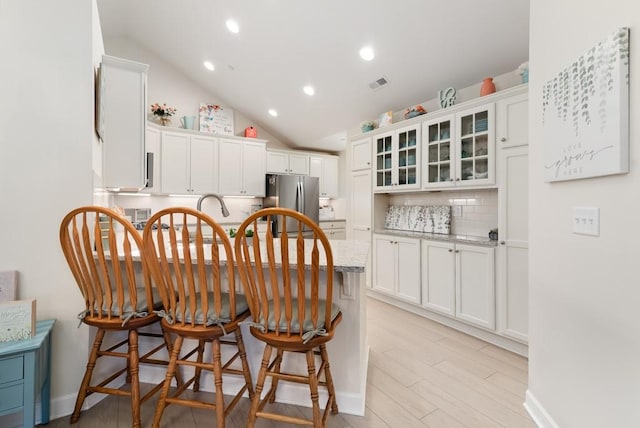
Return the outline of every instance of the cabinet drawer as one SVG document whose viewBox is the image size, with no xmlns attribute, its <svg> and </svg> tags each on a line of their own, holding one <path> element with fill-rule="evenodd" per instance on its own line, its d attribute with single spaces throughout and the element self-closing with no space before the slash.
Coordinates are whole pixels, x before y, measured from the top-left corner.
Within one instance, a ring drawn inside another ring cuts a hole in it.
<svg viewBox="0 0 640 428">
<path fill-rule="evenodd" d="M 0 413 L 14 409 L 18 409 L 23 407 L 23 401 L 24 393 L 23 391 L 24 385 L 22 383 L 2 388 L 0 385 Z"/>
<path fill-rule="evenodd" d="M 325 230 L 338 229 L 343 229 L 347 226 L 345 221 L 336 221 L 326 222 L 322 221 L 324 222 L 320 222 L 320 225 L 321 229 Z"/>
<path fill-rule="evenodd" d="M 0 386 L 5 383 L 23 379 L 24 373 L 23 366 L 24 368 L 24 360 L 23 356 L 14 357 L 0 360 Z M 4 402 L 1 399 L 0 402 Z"/>
</svg>

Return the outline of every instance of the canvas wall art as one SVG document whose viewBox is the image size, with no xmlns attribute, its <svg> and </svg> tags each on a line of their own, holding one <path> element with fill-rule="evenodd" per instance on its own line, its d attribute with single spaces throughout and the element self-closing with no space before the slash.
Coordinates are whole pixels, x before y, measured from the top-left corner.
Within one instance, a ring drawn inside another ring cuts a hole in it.
<svg viewBox="0 0 640 428">
<path fill-rule="evenodd" d="M 207 132 L 222 135 L 234 135 L 234 113 L 232 109 L 213 104 L 205 103 L 200 103 L 199 114 L 200 132 Z"/>
<path fill-rule="evenodd" d="M 629 28 L 620 28 L 574 61 L 543 86 L 543 133 L 545 153 L 545 181 L 550 182 L 626 173 L 629 169 Z"/>
</svg>

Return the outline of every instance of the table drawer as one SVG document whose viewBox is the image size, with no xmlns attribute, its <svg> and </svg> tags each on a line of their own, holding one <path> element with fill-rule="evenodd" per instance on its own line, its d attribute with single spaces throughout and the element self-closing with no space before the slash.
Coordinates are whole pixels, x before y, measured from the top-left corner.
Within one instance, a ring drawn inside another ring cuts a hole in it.
<svg viewBox="0 0 640 428">
<path fill-rule="evenodd" d="M 15 409 L 19 409 L 23 407 L 24 389 L 23 391 L 24 386 L 22 383 L 6 387 L 0 387 L 0 414 L 9 410 Z"/>
<path fill-rule="evenodd" d="M 24 375 L 24 356 L 18 356 L 16 357 L 8 358 L 0 360 L 0 386 L 5 383 L 23 379 Z"/>
</svg>

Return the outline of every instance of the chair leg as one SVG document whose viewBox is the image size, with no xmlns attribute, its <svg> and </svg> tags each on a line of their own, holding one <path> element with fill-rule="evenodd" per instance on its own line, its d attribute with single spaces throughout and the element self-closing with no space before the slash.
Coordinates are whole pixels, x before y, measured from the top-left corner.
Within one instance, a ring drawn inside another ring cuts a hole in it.
<svg viewBox="0 0 640 428">
<path fill-rule="evenodd" d="M 318 385 L 318 380 L 316 372 L 315 363 L 315 359 L 313 350 L 306 351 L 306 356 L 308 369 L 309 385 L 312 404 L 313 414 L 313 424 L 314 428 L 322 428 L 322 416 L 320 410 L 319 404 Z"/>
<path fill-rule="evenodd" d="M 332 377 L 327 349 L 326 348 L 326 344 L 322 344 L 320 347 L 320 352 L 322 360 L 324 364 L 324 369 L 325 379 L 327 386 L 329 396 L 330 400 L 331 410 L 333 414 L 338 414 L 338 407 L 336 399 L 335 390 Z"/>
<path fill-rule="evenodd" d="M 213 365 L 214 376 L 216 408 L 216 417 L 217 427 L 224 428 L 225 426 L 225 415 L 224 398 L 222 384 L 222 375 L 221 352 L 219 339 L 215 338 L 212 343 Z"/>
<path fill-rule="evenodd" d="M 163 331 L 163 336 L 165 344 L 169 357 L 171 356 L 172 351 L 173 347 L 170 333 L 166 331 Z M 179 387 L 183 384 L 182 377 L 178 366 L 175 372 L 175 378 L 177 387 Z"/>
<path fill-rule="evenodd" d="M 78 393 L 73 413 L 70 419 L 70 423 L 73 424 L 78 421 L 84 400 L 85 400 L 95 366 L 104 336 L 105 336 L 106 330 L 102 329 L 98 329 L 86 367 L 85 373 L 82 380 Z"/>
<path fill-rule="evenodd" d="M 279 378 L 272 378 L 272 385 L 271 390 L 272 392 L 269 398 L 269 403 L 274 403 L 276 398 L 277 389 L 279 382 Z M 273 371 L 280 374 L 282 359 L 283 359 L 284 351 L 280 349 L 277 350 L 276 362 Z"/>
<path fill-rule="evenodd" d="M 197 393 L 200 389 L 200 380 L 201 376 L 202 368 L 201 366 L 196 366 L 194 376 L 195 381 L 194 382 L 193 391 Z M 203 358 L 205 343 L 204 339 L 199 341 L 197 356 L 197 362 L 202 365 L 203 362 Z"/>
<path fill-rule="evenodd" d="M 132 426 L 134 428 L 141 428 L 140 413 L 140 394 L 139 371 L 138 335 L 136 329 L 129 330 L 129 347 L 128 352 L 129 356 L 127 364 L 128 366 L 128 377 L 130 378 L 131 390 L 131 394 Z"/>
<path fill-rule="evenodd" d="M 235 336 L 243 370 L 243 372 L 248 391 L 249 398 L 252 399 L 254 394 L 254 392 L 251 374 L 246 354 L 246 352 L 240 328 L 235 330 Z"/>
<path fill-rule="evenodd" d="M 158 428 L 164 410 L 166 406 L 166 399 L 167 399 L 172 379 L 175 375 L 177 368 L 177 363 L 183 342 L 183 337 L 178 336 L 173 346 L 163 386 L 157 405 L 152 426 L 154 428 Z"/>
<path fill-rule="evenodd" d="M 256 422 L 258 409 L 260 404 L 261 395 L 264 385 L 272 351 L 272 347 L 270 345 L 266 344 L 255 390 L 251 405 L 246 427 L 249 428 L 253 428 Z"/>
</svg>

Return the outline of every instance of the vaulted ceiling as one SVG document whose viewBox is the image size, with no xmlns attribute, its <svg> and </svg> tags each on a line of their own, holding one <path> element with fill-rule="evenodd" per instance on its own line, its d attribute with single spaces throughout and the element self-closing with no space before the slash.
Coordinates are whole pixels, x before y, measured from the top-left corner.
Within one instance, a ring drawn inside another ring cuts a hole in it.
<svg viewBox="0 0 640 428">
<path fill-rule="evenodd" d="M 159 56 L 200 85 L 220 97 L 220 102 L 241 112 L 290 146 L 338 151 L 343 148 L 346 130 L 355 128 L 364 119 L 377 118 L 382 111 L 397 111 L 436 96 L 438 90 L 451 86 L 461 88 L 475 84 L 484 77 L 502 74 L 515 69 L 528 58 L 529 0 L 322 0 L 97 0 L 104 38 L 126 37 Z M 363 61 L 357 53 L 366 44 L 375 49 L 375 59 Z M 368 84 L 384 76 L 390 83 L 384 87 L 373 91 Z M 238 34 L 231 33 L 224 24 L 231 17 L 241 26 Z M 315 95 L 309 96 L 302 91 L 305 84 L 315 87 Z M 215 72 L 208 71 L 202 66 L 205 59 L 215 64 Z M 278 110 L 278 117 L 269 116 L 268 109 Z"/>
</svg>

